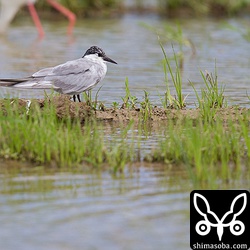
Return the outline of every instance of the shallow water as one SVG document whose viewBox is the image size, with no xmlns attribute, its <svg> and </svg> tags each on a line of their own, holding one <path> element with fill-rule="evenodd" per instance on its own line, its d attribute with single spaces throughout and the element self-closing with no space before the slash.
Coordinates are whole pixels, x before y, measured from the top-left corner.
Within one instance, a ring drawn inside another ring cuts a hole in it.
<svg viewBox="0 0 250 250">
<path fill-rule="evenodd" d="M 19 249 L 33 250 L 58 249 L 110 249 L 181 249 L 189 249 L 189 199 L 190 191 L 201 188 L 192 184 L 187 174 L 177 168 L 173 169 L 164 168 L 158 165 L 141 164 L 136 166 L 125 168 L 124 174 L 114 176 L 107 172 L 58 172 L 46 171 L 38 167 L 25 172 L 23 169 L 8 171 L 0 175 L 0 249 L 14 250 Z M 230 182 L 226 184 L 218 183 L 218 189 L 241 188 L 246 189 L 249 183 L 237 182 Z M 207 190 L 208 186 L 202 186 Z"/>
<path fill-rule="evenodd" d="M 142 26 L 142 22 L 156 27 L 161 27 L 166 23 L 175 26 L 175 21 L 163 20 L 154 15 L 141 16 L 135 15 L 125 15 L 119 19 L 107 20 L 78 20 L 73 37 L 67 37 L 66 32 L 67 22 L 51 21 L 42 20 L 47 36 L 41 41 L 37 40 L 35 27 L 29 19 L 12 25 L 7 37 L 1 39 L 0 78 L 27 76 L 42 68 L 59 64 L 82 56 L 88 47 L 92 45 L 98 45 L 103 48 L 110 57 L 117 61 L 118 65 L 108 64 L 108 74 L 103 82 L 103 86 L 99 94 L 99 100 L 110 106 L 114 102 L 122 103 L 122 98 L 125 94 L 124 81 L 128 77 L 132 95 L 138 97 L 138 101 L 143 101 L 144 89 L 150 93 L 150 100 L 157 105 L 161 105 L 160 97 L 165 93 L 164 75 L 160 61 L 163 57 L 156 35 Z M 225 85 L 225 94 L 229 104 L 238 104 L 242 106 L 249 106 L 249 100 L 246 94 L 248 88 L 250 76 L 250 59 L 247 52 L 250 48 L 250 43 L 245 40 L 240 33 L 226 28 L 225 23 L 229 23 L 243 30 L 250 20 L 245 18 L 223 20 L 203 19 L 199 20 L 195 19 L 181 20 L 180 22 L 185 36 L 194 43 L 196 50 L 196 55 L 192 55 L 191 48 L 184 47 L 184 62 L 182 75 L 183 79 L 183 92 L 187 96 L 188 107 L 195 107 L 196 99 L 194 92 L 188 80 L 193 82 L 197 90 L 205 86 L 199 71 L 204 69 L 213 73 L 216 59 L 219 82 Z M 15 91 L 5 88 L 0 88 L 0 97 L 8 96 L 31 97 L 44 97 L 44 91 Z M 164 47 L 171 58 L 173 54 L 171 44 L 167 43 Z M 174 48 L 178 53 L 178 47 L 176 43 Z M 172 93 L 174 94 L 173 88 L 171 85 Z M 94 94 L 98 88 L 96 87 Z"/>
<path fill-rule="evenodd" d="M 117 177 L 108 172 L 96 173 L 76 173 L 68 172 L 50 173 L 43 171 L 36 173 L 21 169 L 13 173 L 1 173 L 0 178 L 0 249 L 140 249 L 189 249 L 189 193 L 194 187 L 187 174 L 177 170 L 159 169 L 154 165 L 147 166 L 143 164 L 139 167 L 135 166 L 126 168 L 124 175 Z M 82 56 L 88 47 L 95 44 L 101 46 L 111 58 L 117 61 L 118 65 L 108 65 L 109 70 L 97 99 L 110 106 L 115 101 L 121 103 L 121 97 L 125 96 L 124 80 L 128 77 L 132 94 L 142 100 L 145 90 L 149 91 L 151 102 L 161 106 L 160 97 L 165 92 L 163 71 L 160 62 L 163 57 L 155 35 L 139 24 L 144 23 L 152 25 L 162 25 L 164 21 L 153 15 L 143 16 L 125 15 L 121 19 L 107 20 L 90 20 L 78 21 L 73 37 L 66 37 L 66 22 L 51 22 L 43 20 L 46 36 L 41 42 L 36 39 L 36 30 L 29 19 L 13 24 L 6 37 L 0 39 L 0 78 L 21 77 L 29 75 L 41 68 L 58 64 Z M 222 25 L 225 20 L 241 28 L 248 20 L 243 19 L 217 20 L 198 20 L 194 19 L 181 22 L 185 35 L 195 43 L 197 53 L 194 57 L 189 48 L 184 48 L 183 86 L 184 94 L 189 94 L 187 99 L 188 107 L 195 107 L 196 99 L 188 80 L 194 81 L 196 89 L 203 87 L 199 69 L 213 71 L 216 58 L 219 79 L 224 85 L 229 104 L 238 104 L 242 106 L 249 106 L 249 101 L 246 95 L 250 77 L 250 60 L 248 53 L 250 45 L 239 33 L 227 29 Z M 161 135 L 160 131 L 144 131 L 141 147 L 145 154 L 153 148 Z M 25 98 L 35 97 L 43 98 L 43 91 L 14 91 L 8 88 L 0 88 L 0 97 L 13 96 Z M 247 188 L 249 183 L 230 183 L 226 186 L 217 186 L 221 188 Z M 171 44 L 165 44 L 166 51 L 172 56 Z M 112 137 L 119 133 L 120 128 L 113 128 Z"/>
<path fill-rule="evenodd" d="M 181 179 L 181 172 L 176 174 L 175 179 L 164 170 L 158 171 L 153 167 L 141 167 L 136 170 L 128 170 L 122 177 L 112 177 L 109 173 L 83 174 L 62 173 L 52 174 L 45 173 L 33 175 L 22 174 L 0 177 L 0 219 L 1 223 L 0 234 L 0 249 L 86 249 L 187 249 L 189 238 L 189 182 Z"/>
</svg>

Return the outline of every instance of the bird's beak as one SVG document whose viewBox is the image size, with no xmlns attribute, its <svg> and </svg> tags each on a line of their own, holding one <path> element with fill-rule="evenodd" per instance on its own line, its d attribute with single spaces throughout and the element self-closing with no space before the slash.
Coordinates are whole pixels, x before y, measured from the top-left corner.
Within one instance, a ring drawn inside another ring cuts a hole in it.
<svg viewBox="0 0 250 250">
<path fill-rule="evenodd" d="M 117 64 L 117 62 L 116 62 L 110 58 L 105 55 L 103 58 L 103 60 L 111 63 Z"/>
</svg>

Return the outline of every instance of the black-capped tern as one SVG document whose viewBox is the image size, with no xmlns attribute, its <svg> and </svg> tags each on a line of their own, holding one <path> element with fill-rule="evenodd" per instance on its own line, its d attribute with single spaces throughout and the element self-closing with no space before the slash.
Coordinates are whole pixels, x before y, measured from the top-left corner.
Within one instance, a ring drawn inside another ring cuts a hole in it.
<svg viewBox="0 0 250 250">
<path fill-rule="evenodd" d="M 96 46 L 92 46 L 85 53 L 82 58 L 74 60 L 52 67 L 42 69 L 35 73 L 31 76 L 26 78 L 16 79 L 0 79 L 0 86 L 4 86 L 16 88 L 27 89 L 53 89 L 60 93 L 69 95 L 73 95 L 73 100 L 76 101 L 76 95 L 80 103 L 80 93 L 90 90 L 103 80 L 105 76 L 107 71 L 107 67 L 106 62 L 117 64 L 115 61 L 106 56 L 105 52 L 100 48 Z"/>
</svg>

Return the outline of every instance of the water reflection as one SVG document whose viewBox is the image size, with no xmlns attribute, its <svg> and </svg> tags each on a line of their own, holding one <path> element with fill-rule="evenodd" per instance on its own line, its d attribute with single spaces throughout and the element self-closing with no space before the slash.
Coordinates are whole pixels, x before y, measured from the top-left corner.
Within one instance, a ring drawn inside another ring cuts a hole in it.
<svg viewBox="0 0 250 250">
<path fill-rule="evenodd" d="M 89 174 L 80 174 L 64 173 L 36 175 L 18 175 L 1 178 L 0 193 L 0 218 L 2 225 L 0 232 L 0 249 L 15 249 L 19 248 L 32 249 L 140 249 L 166 249 L 166 245 L 172 248 L 187 249 L 189 236 L 188 207 L 189 192 L 187 192 L 188 182 L 182 180 L 177 175 L 173 179 L 167 170 L 155 171 L 150 166 L 138 168 L 135 172 L 129 168 L 122 177 L 112 177 L 109 173 Z"/>
<path fill-rule="evenodd" d="M 204 186 L 196 186 L 191 182 L 189 174 L 181 168 L 154 164 L 140 164 L 126 167 L 124 173 L 115 176 L 108 172 L 95 170 L 89 171 L 87 166 L 82 166 L 83 170 L 76 172 L 73 168 L 70 172 L 47 169 L 40 166 L 31 168 L 24 163 L 10 164 L 1 161 L 0 186 L 0 249 L 59 249 L 161 249 L 189 249 L 189 194 L 192 189 L 209 189 L 209 183 L 203 183 Z M 221 189 L 236 188 L 246 188 L 249 182 L 233 181 L 225 183 L 218 181 L 216 186 Z"/>
<path fill-rule="evenodd" d="M 10 77 L 27 76 L 41 68 L 56 65 L 63 62 L 81 57 L 86 49 L 91 45 L 98 45 L 104 48 L 107 53 L 118 62 L 116 66 L 110 65 L 103 87 L 99 93 L 99 100 L 103 101 L 106 105 L 110 105 L 114 102 L 122 102 L 121 98 L 124 94 L 124 80 L 128 77 L 132 94 L 138 97 L 141 102 L 143 98 L 143 90 L 147 90 L 150 94 L 150 98 L 155 105 L 162 105 L 159 96 L 165 93 L 164 76 L 160 62 L 163 57 L 156 36 L 150 31 L 141 26 L 141 23 L 146 23 L 152 26 L 161 26 L 166 22 L 170 25 L 175 25 L 175 20 L 162 20 L 153 15 L 145 16 L 126 15 L 120 19 L 110 20 L 86 20 L 78 21 L 74 36 L 74 43 L 70 42 L 65 33 L 66 21 L 57 23 L 49 22 L 45 24 L 46 36 L 44 40 L 36 43 L 36 31 L 30 23 L 19 24 L 10 30 L 7 42 L 1 41 L 0 51 L 2 55 L 0 59 L 1 72 L 0 77 Z M 183 91 L 185 95 L 189 94 L 187 99 L 188 107 L 195 107 L 196 98 L 193 90 L 189 83 L 190 79 L 199 90 L 203 85 L 199 70 L 205 70 L 214 71 L 215 59 L 217 63 L 219 82 L 225 85 L 226 94 L 230 104 L 248 105 L 249 101 L 246 95 L 250 76 L 249 69 L 250 62 L 246 54 L 250 47 L 249 43 L 243 39 L 239 33 L 226 29 L 220 21 L 205 19 L 199 20 L 193 19 L 180 21 L 185 35 L 195 44 L 197 52 L 195 58 L 189 49 L 185 50 L 183 73 Z M 7 92 L 17 97 L 17 93 L 5 88 L 0 88 L 0 97 L 6 96 Z M 239 26 L 245 21 L 241 19 L 229 19 L 229 21 Z M 172 55 L 172 46 L 168 43 L 165 47 L 168 54 Z M 32 96 L 43 97 L 44 93 L 36 91 Z M 30 96 L 24 90 L 19 97 Z"/>
</svg>

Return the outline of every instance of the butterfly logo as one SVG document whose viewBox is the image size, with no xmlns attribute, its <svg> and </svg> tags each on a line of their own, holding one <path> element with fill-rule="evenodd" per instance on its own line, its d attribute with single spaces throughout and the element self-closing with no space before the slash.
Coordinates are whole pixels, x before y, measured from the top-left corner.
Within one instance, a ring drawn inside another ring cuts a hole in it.
<svg viewBox="0 0 250 250">
<path fill-rule="evenodd" d="M 235 197 L 231 203 L 230 210 L 223 215 L 220 220 L 217 215 L 212 211 L 210 210 L 210 206 L 206 198 L 202 195 L 198 193 L 194 193 L 193 200 L 194 206 L 196 210 L 204 219 L 199 221 L 196 225 L 195 229 L 198 234 L 202 236 L 208 235 L 212 227 L 217 228 L 217 234 L 220 242 L 221 242 L 225 227 L 229 227 L 232 234 L 236 236 L 243 234 L 245 230 L 245 226 L 242 221 L 236 219 L 243 212 L 246 207 L 247 203 L 247 196 L 245 192 Z M 241 208 L 237 211 L 235 204 L 239 203 L 240 199 L 243 199 L 243 204 Z M 200 206 L 199 209 L 198 202 L 199 198 L 201 203 L 205 204 L 205 212 L 204 210 L 204 206 Z M 230 222 L 225 223 L 225 220 L 231 218 Z"/>
</svg>

